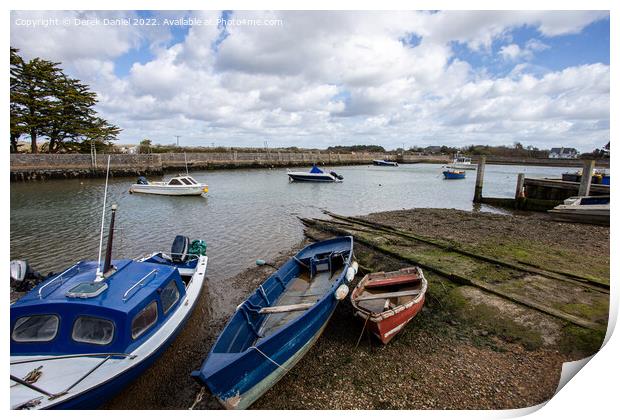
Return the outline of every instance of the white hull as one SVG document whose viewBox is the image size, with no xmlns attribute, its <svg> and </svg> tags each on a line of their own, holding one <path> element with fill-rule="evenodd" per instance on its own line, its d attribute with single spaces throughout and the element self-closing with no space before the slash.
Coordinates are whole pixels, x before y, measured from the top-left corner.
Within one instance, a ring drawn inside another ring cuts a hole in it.
<svg viewBox="0 0 620 420">
<path fill-rule="evenodd" d="M 207 256 L 201 256 L 196 271 L 188 284 L 184 301 L 155 333 L 139 347 L 132 351 L 133 358 L 111 358 L 104 363 L 66 393 L 52 399 L 16 382 L 11 381 L 10 396 L 10 405 L 12 409 L 17 408 L 28 401 L 39 401 L 31 408 L 42 409 L 50 408 L 88 392 L 130 370 L 153 354 L 177 332 L 177 328 L 187 317 L 192 310 L 197 300 L 204 282 L 208 260 Z M 83 357 L 42 361 L 35 361 L 11 366 L 10 374 L 23 379 L 28 373 L 41 366 L 41 376 L 33 385 L 53 394 L 62 392 L 72 385 L 102 361 L 103 357 Z M 11 363 L 19 361 L 50 357 L 46 355 L 38 356 L 10 356 Z"/>
<path fill-rule="evenodd" d="M 447 167 L 452 169 L 467 170 L 477 170 L 477 164 L 472 164 L 460 163 L 454 164 L 454 163 L 447 166 Z"/>
<path fill-rule="evenodd" d="M 142 193 L 146 194 L 169 195 L 177 196 L 190 195 L 201 195 L 206 187 L 207 186 L 202 184 L 189 186 L 183 185 L 167 185 L 163 183 L 159 185 L 155 183 L 151 183 L 146 185 L 140 184 L 132 184 L 129 190 L 130 193 Z"/>
<path fill-rule="evenodd" d="M 332 175 L 328 173 L 320 173 L 298 172 L 288 172 L 287 174 L 291 180 L 295 181 L 310 182 L 342 182 Z"/>
</svg>

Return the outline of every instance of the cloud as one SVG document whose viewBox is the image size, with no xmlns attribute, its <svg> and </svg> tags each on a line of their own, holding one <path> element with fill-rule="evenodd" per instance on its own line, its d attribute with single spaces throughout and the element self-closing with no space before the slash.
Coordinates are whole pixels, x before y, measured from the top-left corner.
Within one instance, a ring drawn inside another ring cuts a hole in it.
<svg viewBox="0 0 620 420">
<path fill-rule="evenodd" d="M 597 144 L 609 135 L 609 66 L 601 64 L 582 65 L 552 72 L 529 63 L 537 53 L 549 48 L 548 37 L 579 32 L 590 23 L 609 15 L 602 12 L 382 12 L 259 12 L 251 11 L 233 12 L 231 17 L 240 21 L 280 21 L 281 25 L 198 25 L 188 28 L 156 27 L 99 27 L 25 28 L 16 26 L 16 18 L 135 16 L 130 12 L 58 12 L 13 12 L 12 17 L 11 42 L 27 57 L 39 56 L 63 62 L 63 67 L 92 86 L 99 96 L 98 110 L 106 117 L 123 128 L 121 143 L 136 143 L 146 136 L 159 143 L 172 143 L 176 134 L 182 135 L 185 144 L 253 145 L 269 137 L 271 145 L 322 146 L 333 144 L 370 142 L 395 147 L 405 144 L 511 144 L 516 140 L 542 146 L 559 144 Z M 453 48 L 455 42 L 474 50 L 490 51 L 495 42 L 500 44 L 498 56 L 515 67 L 508 75 L 493 75 L 488 68 L 456 57 Z M 218 12 L 169 12 L 155 12 L 155 17 L 187 16 L 215 20 L 222 15 Z M 146 47 L 151 56 L 134 60 L 126 74 L 117 72 L 118 57 L 130 57 Z M 513 32 L 525 27 L 533 28 L 541 34 L 523 43 L 513 41 Z"/>
</svg>

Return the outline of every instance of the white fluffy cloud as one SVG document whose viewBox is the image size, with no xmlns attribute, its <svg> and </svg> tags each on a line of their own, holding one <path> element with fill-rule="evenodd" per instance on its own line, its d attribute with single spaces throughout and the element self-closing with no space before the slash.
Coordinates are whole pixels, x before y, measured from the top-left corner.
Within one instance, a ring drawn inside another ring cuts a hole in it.
<svg viewBox="0 0 620 420">
<path fill-rule="evenodd" d="M 553 72 L 530 72 L 526 62 L 549 45 L 537 38 L 520 45 L 511 40 L 511 31 L 528 24 L 546 37 L 577 33 L 591 22 L 608 16 L 602 12 L 447 12 L 233 12 L 234 19 L 281 20 L 282 26 L 193 26 L 183 38 L 174 38 L 167 27 L 41 27 L 34 29 L 16 25 L 15 20 L 52 17 L 87 18 L 121 16 L 115 12 L 13 12 L 11 42 L 27 57 L 39 56 L 63 62 L 66 69 L 90 84 L 99 95 L 101 114 L 123 128 L 122 143 L 135 143 L 146 136 L 159 143 L 171 143 L 178 133 L 186 144 L 257 145 L 268 139 L 272 145 L 323 146 L 334 144 L 379 143 L 385 146 L 440 144 L 464 145 L 473 143 L 508 144 L 519 141 L 538 146 L 570 145 L 587 150 L 609 140 L 609 67 L 602 64 L 583 65 Z M 499 58 L 516 66 L 507 76 L 498 77 L 455 56 L 454 42 L 490 55 L 494 41 L 504 42 L 497 52 Z M 127 73 L 119 76 L 117 59 L 147 45 L 151 56 L 134 61 Z M 215 20 L 221 15 L 216 12 L 196 12 L 191 16 Z"/>
</svg>

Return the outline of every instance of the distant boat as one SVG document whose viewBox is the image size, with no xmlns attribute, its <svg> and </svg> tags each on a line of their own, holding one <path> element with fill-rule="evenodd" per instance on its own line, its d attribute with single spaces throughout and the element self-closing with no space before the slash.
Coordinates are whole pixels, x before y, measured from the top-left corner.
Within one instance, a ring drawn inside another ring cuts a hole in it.
<svg viewBox="0 0 620 420">
<path fill-rule="evenodd" d="M 382 160 L 375 159 L 377 160 L 373 160 L 373 164 L 377 166 L 398 166 L 398 163 L 394 161 Z"/>
<path fill-rule="evenodd" d="M 565 200 L 563 204 L 559 205 L 548 211 L 548 212 L 554 220 L 568 222 L 593 224 L 610 226 L 610 196 L 588 196 L 586 197 L 572 197 Z"/>
<path fill-rule="evenodd" d="M 362 319 L 367 329 L 378 338 L 382 343 L 386 344 L 414 317 L 419 313 L 423 306 L 428 283 L 419 267 L 400 269 L 400 271 L 372 273 L 365 276 L 351 293 L 351 301 L 356 315 Z"/>
<path fill-rule="evenodd" d="M 456 155 L 452 163 L 447 166 L 452 169 L 465 170 L 476 170 L 477 168 L 477 164 L 472 163 L 471 158 L 463 156 L 457 155 Z"/>
<path fill-rule="evenodd" d="M 464 170 L 448 169 L 442 172 L 444 176 L 445 179 L 463 179 L 466 177 L 466 173 Z"/>
<path fill-rule="evenodd" d="M 315 243 L 304 248 L 280 267 L 262 283 L 250 297 L 238 306 L 236 311 L 220 335 L 200 369 L 192 373 L 193 377 L 206 386 L 226 409 L 243 409 L 248 407 L 284 376 L 306 353 L 319 338 L 340 300 L 344 299 L 348 293 L 347 283 L 353 279 L 357 271 L 357 263 L 353 261 L 353 239 L 349 237 L 339 237 Z"/>
<path fill-rule="evenodd" d="M 144 177 L 139 177 L 136 183 L 131 185 L 129 192 L 132 193 L 139 193 L 163 195 L 181 196 L 198 195 L 208 192 L 208 185 L 197 182 L 193 177 L 187 175 L 178 175 L 180 176 L 173 177 L 169 180 L 164 182 L 155 182 L 149 181 Z"/>
<path fill-rule="evenodd" d="M 309 172 L 300 172 L 288 171 L 287 174 L 291 181 L 314 182 L 341 182 L 343 178 L 342 176 L 333 171 L 329 172 L 326 172 L 321 169 L 315 164 L 314 164 Z"/>
</svg>

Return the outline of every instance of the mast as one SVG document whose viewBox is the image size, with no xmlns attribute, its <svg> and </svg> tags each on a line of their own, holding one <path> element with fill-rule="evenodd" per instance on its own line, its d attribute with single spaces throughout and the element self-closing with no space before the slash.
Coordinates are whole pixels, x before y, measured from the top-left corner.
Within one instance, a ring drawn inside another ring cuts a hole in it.
<svg viewBox="0 0 620 420">
<path fill-rule="evenodd" d="M 109 175 L 110 161 L 110 154 L 108 156 L 105 187 L 104 190 L 104 199 L 102 211 L 102 217 L 100 233 L 99 250 L 96 277 L 95 282 L 104 281 L 103 271 L 101 269 L 101 258 L 103 239 L 103 234 L 105 219 L 105 212 L 107 197 L 108 179 Z"/>
<path fill-rule="evenodd" d="M 114 226 L 115 220 L 115 214 L 118 206 L 114 203 L 111 207 L 112 212 L 111 217 L 108 239 L 106 250 L 106 255 L 103 270 L 104 276 L 111 267 L 111 258 L 113 243 Z"/>
</svg>

